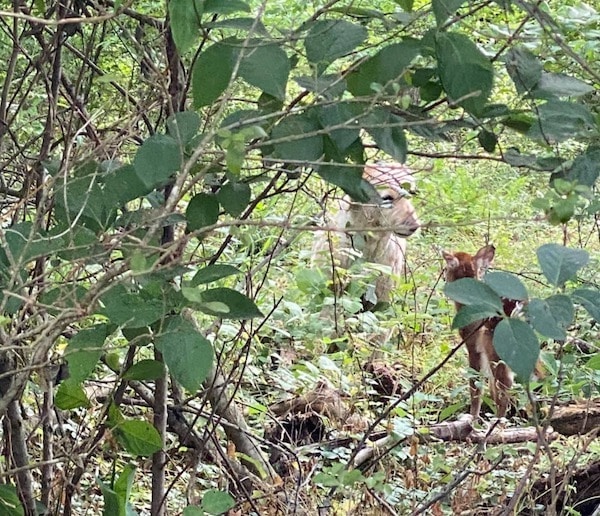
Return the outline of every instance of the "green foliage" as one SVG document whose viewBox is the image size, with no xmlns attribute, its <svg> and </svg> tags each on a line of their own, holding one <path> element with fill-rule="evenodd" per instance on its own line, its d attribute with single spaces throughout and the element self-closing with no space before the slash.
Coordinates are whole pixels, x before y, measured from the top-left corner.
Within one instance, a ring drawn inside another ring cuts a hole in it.
<svg viewBox="0 0 600 516">
<path fill-rule="evenodd" d="M 538 338 L 529 324 L 521 320 L 512 318 L 508 318 L 501 321 L 495 329 L 493 337 L 493 344 L 499 356 L 511 369 L 517 376 L 520 381 L 527 383 L 536 367 L 540 351 Z"/>
<path fill-rule="evenodd" d="M 132 507 L 129 501 L 132 487 L 135 475 L 136 467 L 127 464 L 112 485 L 108 485 L 99 479 L 97 481 L 101 489 L 104 499 L 104 510 L 103 514 L 106 516 L 133 516 L 138 513 Z"/>
<path fill-rule="evenodd" d="M 204 512 L 213 515 L 225 514 L 227 511 L 235 506 L 235 500 L 226 492 L 213 489 L 205 492 L 202 499 L 201 508 Z"/>
<path fill-rule="evenodd" d="M 162 449 L 163 446 L 161 436 L 153 425 L 145 421 L 135 420 L 125 420 L 117 424 L 112 430 L 116 438 L 126 451 L 132 455 L 137 456 L 147 457 Z"/>
<path fill-rule="evenodd" d="M 577 249 L 571 249 L 555 244 L 545 244 L 537 249 L 537 254 L 541 269 L 549 282 L 556 287 L 562 287 L 565 283 L 576 275 L 577 271 L 587 264 L 589 260 L 589 255 L 585 250 Z"/>
</svg>

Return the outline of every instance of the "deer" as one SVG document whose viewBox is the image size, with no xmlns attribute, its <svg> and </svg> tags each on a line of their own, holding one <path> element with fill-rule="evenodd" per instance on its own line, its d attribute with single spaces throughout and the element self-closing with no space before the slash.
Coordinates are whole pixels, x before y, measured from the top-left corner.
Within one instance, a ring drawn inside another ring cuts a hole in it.
<svg viewBox="0 0 600 516">
<path fill-rule="evenodd" d="M 485 374 L 489 379 L 489 384 L 492 398 L 496 406 L 496 415 L 500 418 L 505 418 L 509 404 L 508 390 L 512 387 L 514 375 L 507 365 L 501 361 L 493 345 L 493 336 L 495 328 L 501 319 L 497 317 L 474 322 L 459 329 L 459 334 L 467 348 L 469 367 Z M 463 252 L 454 252 L 442 251 L 442 255 L 445 261 L 445 276 L 446 282 L 452 282 L 464 278 L 473 278 L 480 281 L 492 262 L 495 254 L 495 246 L 487 245 L 480 249 L 473 255 Z M 470 379 L 470 414 L 475 418 L 479 418 L 482 402 L 482 393 L 475 380 Z M 511 315 L 517 304 L 516 300 L 503 299 L 503 309 L 506 315 Z M 457 313 L 463 305 L 455 301 Z"/>
<path fill-rule="evenodd" d="M 364 167 L 363 176 L 376 190 L 380 198 L 378 202 L 368 203 L 354 202 L 347 195 L 339 201 L 339 210 L 331 222 L 332 226 L 345 230 L 332 245 L 333 253 L 343 268 L 348 268 L 351 255 L 361 254 L 365 261 L 390 267 L 391 274 L 382 274 L 376 279 L 372 295 L 364 296 L 363 303 L 369 308 L 380 302 L 389 303 L 392 291 L 395 287 L 395 279 L 405 270 L 406 240 L 418 230 L 420 223 L 410 197 L 410 189 L 414 189 L 415 179 L 410 169 L 405 165 L 394 162 L 378 162 Z M 313 247 L 313 262 L 329 248 L 329 241 L 325 232 L 316 237 Z M 335 290 L 340 290 L 340 285 L 334 285 Z M 364 228 L 383 229 L 371 231 Z"/>
</svg>

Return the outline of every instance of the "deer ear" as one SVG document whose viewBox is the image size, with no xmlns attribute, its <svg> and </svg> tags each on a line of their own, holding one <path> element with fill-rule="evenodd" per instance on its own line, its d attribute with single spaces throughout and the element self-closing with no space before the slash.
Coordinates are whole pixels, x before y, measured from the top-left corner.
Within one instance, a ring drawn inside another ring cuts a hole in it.
<svg viewBox="0 0 600 516">
<path fill-rule="evenodd" d="M 491 244 L 482 248 L 478 251 L 474 257 L 474 261 L 476 265 L 477 270 L 486 270 L 490 265 L 493 260 L 495 253 L 495 247 Z"/>
<path fill-rule="evenodd" d="M 459 261 L 457 257 L 453 254 L 449 252 L 442 250 L 441 255 L 442 253 L 442 256 L 446 262 L 448 269 L 454 269 L 458 267 L 459 265 Z"/>
</svg>

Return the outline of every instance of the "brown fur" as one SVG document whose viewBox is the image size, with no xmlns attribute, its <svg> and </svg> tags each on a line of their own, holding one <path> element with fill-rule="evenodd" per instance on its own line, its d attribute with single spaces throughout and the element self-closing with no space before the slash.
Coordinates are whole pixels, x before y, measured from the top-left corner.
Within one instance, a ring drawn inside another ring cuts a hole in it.
<svg viewBox="0 0 600 516">
<path fill-rule="evenodd" d="M 500 319 L 494 318 L 484 321 L 478 321 L 470 324 L 460 329 L 459 333 L 467 348 L 470 367 L 478 371 L 483 372 L 489 377 L 491 395 L 496 407 L 498 417 L 505 417 L 509 403 L 508 389 L 513 385 L 513 373 L 505 363 L 501 361 L 493 346 L 493 332 Z M 491 263 L 495 253 L 495 246 L 489 245 L 482 248 L 474 255 L 462 252 L 450 253 L 443 250 L 442 254 L 446 264 L 446 281 L 450 282 L 463 278 L 472 278 L 480 280 Z M 481 395 L 481 390 L 473 379 L 470 379 L 470 391 L 471 397 L 470 412 L 472 416 L 479 417 L 482 402 Z M 514 310 L 510 306 L 515 301 L 506 300 L 503 310 Z M 461 308 L 461 304 L 457 302 L 456 307 L 457 311 Z"/>
<path fill-rule="evenodd" d="M 406 240 L 419 228 L 419 222 L 413 205 L 404 188 L 405 184 L 413 185 L 415 181 L 409 168 L 397 163 L 378 163 L 365 167 L 363 176 L 376 188 L 382 200 L 382 204 L 369 204 L 353 202 L 347 197 L 341 200 L 339 212 L 331 222 L 334 227 L 353 229 L 351 234 L 341 233 L 334 239 L 334 250 L 341 266 L 347 268 L 349 264 L 348 252 L 339 252 L 344 249 L 352 248 L 356 251 L 360 251 L 366 261 L 391 267 L 391 276 L 382 274 L 376 281 L 374 292 L 377 300 L 389 302 L 391 292 L 395 286 L 393 278 L 403 272 L 405 264 Z M 313 248 L 313 258 L 328 251 L 327 235 L 323 233 L 316 238 Z M 354 243 L 359 241 L 364 243 L 361 249 L 354 249 Z M 362 228 L 388 228 L 380 231 L 368 231 Z"/>
</svg>

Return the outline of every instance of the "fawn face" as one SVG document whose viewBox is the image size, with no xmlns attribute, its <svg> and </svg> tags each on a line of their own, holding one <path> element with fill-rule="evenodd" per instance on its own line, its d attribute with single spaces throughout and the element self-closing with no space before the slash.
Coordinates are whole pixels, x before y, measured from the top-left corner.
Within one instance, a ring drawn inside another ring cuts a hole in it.
<svg viewBox="0 0 600 516">
<path fill-rule="evenodd" d="M 496 324 L 489 324 L 488 321 L 481 320 L 470 324 L 460 329 L 459 333 L 466 345 L 467 349 L 470 367 L 485 374 L 489 377 L 491 394 L 496 405 L 498 417 L 505 417 L 509 403 L 508 390 L 512 385 L 513 374 L 505 363 L 501 362 L 493 346 L 493 331 Z M 480 249 L 474 256 L 464 252 L 449 253 L 443 250 L 442 255 L 446 263 L 445 274 L 447 283 L 464 278 L 472 278 L 480 281 L 494 258 L 495 248 L 491 244 Z M 481 390 L 474 380 L 470 380 L 470 387 L 471 401 L 470 412 L 473 417 L 478 417 L 481 409 Z M 456 303 L 457 310 L 461 308 L 460 303 Z"/>
</svg>

